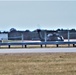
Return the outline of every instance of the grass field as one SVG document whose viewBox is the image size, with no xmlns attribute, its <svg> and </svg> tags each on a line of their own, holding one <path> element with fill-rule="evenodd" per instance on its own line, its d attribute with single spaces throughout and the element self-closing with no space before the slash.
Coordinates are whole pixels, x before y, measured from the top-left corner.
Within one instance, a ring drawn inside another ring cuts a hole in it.
<svg viewBox="0 0 76 75">
<path fill-rule="evenodd" d="M 24 54 L 0 54 L 0 75 L 76 75 L 76 53 L 41 53 L 43 54 L 39 53 L 34 53 L 36 54 L 30 53 L 26 53 Z"/>
</svg>

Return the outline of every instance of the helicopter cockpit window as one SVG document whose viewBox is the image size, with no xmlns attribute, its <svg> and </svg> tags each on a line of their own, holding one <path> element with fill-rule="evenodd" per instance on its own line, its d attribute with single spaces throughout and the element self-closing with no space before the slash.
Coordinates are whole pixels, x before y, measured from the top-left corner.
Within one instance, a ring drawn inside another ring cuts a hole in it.
<svg viewBox="0 0 76 75">
<path fill-rule="evenodd" d="M 53 36 L 53 34 L 48 34 L 48 38 L 49 37 Z"/>
<path fill-rule="evenodd" d="M 61 40 L 61 38 L 59 37 L 56 38 L 59 40 Z"/>
</svg>

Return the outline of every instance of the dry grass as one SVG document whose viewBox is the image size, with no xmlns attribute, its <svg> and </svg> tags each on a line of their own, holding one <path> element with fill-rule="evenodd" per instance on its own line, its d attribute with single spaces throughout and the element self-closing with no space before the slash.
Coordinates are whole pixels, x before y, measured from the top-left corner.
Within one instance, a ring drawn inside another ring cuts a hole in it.
<svg viewBox="0 0 76 75">
<path fill-rule="evenodd" d="M 41 54 L 35 53 L 37 54 L 30 53 L 28 54 L 0 54 L 0 75 L 76 75 L 76 53 L 45 53 Z"/>
</svg>

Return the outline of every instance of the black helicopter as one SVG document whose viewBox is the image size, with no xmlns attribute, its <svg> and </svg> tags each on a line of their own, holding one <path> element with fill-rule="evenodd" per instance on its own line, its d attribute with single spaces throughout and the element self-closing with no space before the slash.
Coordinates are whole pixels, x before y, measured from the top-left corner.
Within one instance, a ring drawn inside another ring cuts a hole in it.
<svg viewBox="0 0 76 75">
<path fill-rule="evenodd" d="M 56 32 L 51 33 L 47 34 L 47 32 L 49 31 L 45 30 L 45 37 L 43 39 L 41 32 L 43 32 L 39 29 L 37 29 L 38 35 L 40 39 L 40 41 L 64 41 L 64 39 L 61 35 Z"/>
</svg>

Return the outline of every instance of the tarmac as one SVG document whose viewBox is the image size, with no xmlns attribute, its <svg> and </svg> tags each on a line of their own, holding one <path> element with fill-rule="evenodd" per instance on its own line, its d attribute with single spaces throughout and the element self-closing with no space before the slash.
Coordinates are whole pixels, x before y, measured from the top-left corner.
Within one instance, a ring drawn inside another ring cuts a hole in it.
<svg viewBox="0 0 76 75">
<path fill-rule="evenodd" d="M 0 49 L 0 53 L 54 53 L 61 52 L 59 53 L 64 52 L 76 52 L 76 48 L 75 47 L 73 48 L 21 48 L 17 49 L 19 48 L 15 49 L 11 49 L 13 48 L 7 49 Z"/>
</svg>

